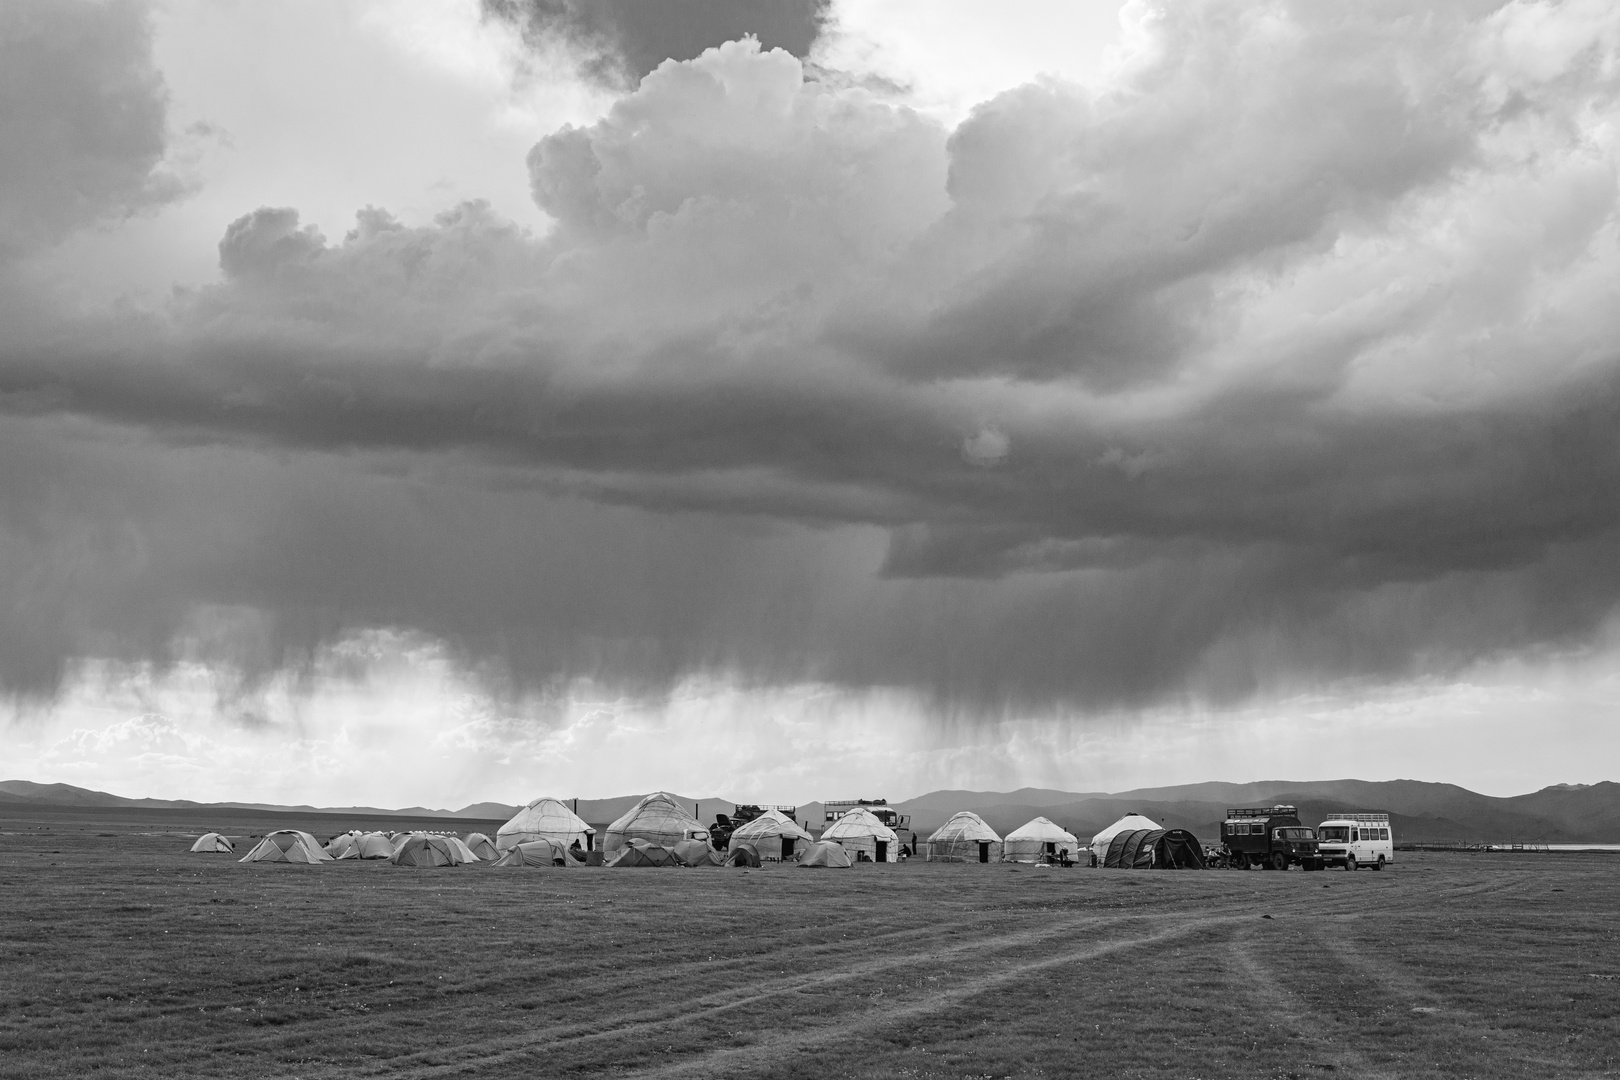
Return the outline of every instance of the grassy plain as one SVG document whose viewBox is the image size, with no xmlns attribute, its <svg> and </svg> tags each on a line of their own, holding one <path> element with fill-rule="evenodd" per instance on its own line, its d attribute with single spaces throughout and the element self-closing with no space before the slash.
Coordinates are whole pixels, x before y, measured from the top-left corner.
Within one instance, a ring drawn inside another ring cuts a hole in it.
<svg viewBox="0 0 1620 1080">
<path fill-rule="evenodd" d="M 206 828 L 119 812 L 62 816 L 11 809 L 0 815 L 0 1077 L 308 1077 L 1396 1077 L 1606 1076 L 1620 1074 L 1620 857 L 1409 854 L 1385 873 L 1134 872 L 918 863 L 847 870 L 412 870 L 374 863 L 251 866 L 186 852 L 184 838 Z"/>
</svg>

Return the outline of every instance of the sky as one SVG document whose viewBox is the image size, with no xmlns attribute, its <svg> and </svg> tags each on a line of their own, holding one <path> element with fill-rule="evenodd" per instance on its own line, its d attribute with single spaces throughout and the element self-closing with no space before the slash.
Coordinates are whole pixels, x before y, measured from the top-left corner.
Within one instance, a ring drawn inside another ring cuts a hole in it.
<svg viewBox="0 0 1620 1080">
<path fill-rule="evenodd" d="M 1609 3 L 962 3 L 955 0 L 404 0 L 400 2 L 19 0 L 0 7 L 0 741 L 0 775 L 147 797 L 440 807 L 651 791 L 782 803 L 1031 785 L 1092 792 L 1217 779 L 1420 778 L 1502 795 L 1620 775 L 1620 216 L 1620 9 Z"/>
</svg>

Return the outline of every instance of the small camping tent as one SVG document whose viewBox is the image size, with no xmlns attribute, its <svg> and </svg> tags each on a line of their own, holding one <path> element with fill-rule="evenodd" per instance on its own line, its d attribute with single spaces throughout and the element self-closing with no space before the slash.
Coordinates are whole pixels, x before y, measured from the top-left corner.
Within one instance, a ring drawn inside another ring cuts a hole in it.
<svg viewBox="0 0 1620 1080">
<path fill-rule="evenodd" d="M 1003 860 L 1010 862 L 1037 863 L 1048 860 L 1058 860 L 1065 851 L 1070 859 L 1075 857 L 1081 848 L 1078 838 L 1043 816 L 1038 816 L 1007 835 L 1003 843 Z"/>
<path fill-rule="evenodd" d="M 618 849 L 604 865 L 611 867 L 662 867 L 678 865 L 674 853 L 666 847 L 637 838 L 631 840 Z"/>
<path fill-rule="evenodd" d="M 467 834 L 463 841 L 477 859 L 491 861 L 497 858 L 499 854 L 495 846 L 485 834 L 477 832 Z"/>
<path fill-rule="evenodd" d="M 676 842 L 671 849 L 676 859 L 681 865 L 690 867 L 718 865 L 717 853 L 710 846 L 706 840 L 689 839 Z"/>
<path fill-rule="evenodd" d="M 458 837 L 419 832 L 409 835 L 395 847 L 390 860 L 394 865 L 420 867 L 454 866 L 477 860 Z"/>
<path fill-rule="evenodd" d="M 874 862 L 898 862 L 898 835 L 864 807 L 855 807 L 845 813 L 823 831 L 820 839 L 836 841 L 855 860 L 862 855 Z"/>
<path fill-rule="evenodd" d="M 498 829 L 495 839 L 495 847 L 502 852 L 518 844 L 538 840 L 558 841 L 566 848 L 577 842 L 582 851 L 592 850 L 596 830 L 579 817 L 562 801 L 551 797 L 540 797 L 530 802 Z"/>
<path fill-rule="evenodd" d="M 751 846 L 761 861 L 789 861 L 794 857 L 795 849 L 813 841 L 813 837 L 795 822 L 780 811 L 772 809 L 739 827 L 732 833 L 730 842 L 734 848 L 739 842 Z"/>
<path fill-rule="evenodd" d="M 314 837 L 310 833 L 293 830 L 279 830 L 266 835 L 240 862 L 266 862 L 319 863 L 333 860 L 322 849 Z"/>
<path fill-rule="evenodd" d="M 691 839 L 708 840 L 708 830 L 673 796 L 663 792 L 655 792 L 645 797 L 621 817 L 609 825 L 602 848 L 609 857 L 637 838 L 662 847 L 671 847 L 682 840 Z"/>
<path fill-rule="evenodd" d="M 189 850 L 194 853 L 228 853 L 234 851 L 234 844 L 229 838 L 216 832 L 208 832 L 199 837 Z"/>
<path fill-rule="evenodd" d="M 352 831 L 336 836 L 323 847 L 323 851 L 334 860 L 353 859 L 359 859 L 359 840 L 362 834 L 357 831 Z"/>
<path fill-rule="evenodd" d="M 493 864 L 498 867 L 522 866 L 567 867 L 571 865 L 567 849 L 554 840 L 536 840 L 515 845 L 507 849 Z"/>
<path fill-rule="evenodd" d="M 1002 838 L 976 814 L 970 811 L 959 811 L 928 837 L 928 861 L 945 861 L 990 863 L 992 846 L 999 858 Z"/>
<path fill-rule="evenodd" d="M 1110 843 L 1118 833 L 1139 830 L 1154 830 L 1162 828 L 1159 824 L 1144 816 L 1131 812 L 1126 815 L 1093 836 L 1089 845 L 1095 865 L 1103 865 Z"/>
<path fill-rule="evenodd" d="M 724 856 L 724 865 L 735 867 L 750 868 L 757 868 L 761 866 L 761 859 L 753 845 L 746 843 L 736 843 L 734 839 Z"/>
<path fill-rule="evenodd" d="M 379 832 L 371 832 L 360 835 L 356 841 L 357 858 L 369 860 L 391 858 L 395 844 L 387 835 Z"/>
<path fill-rule="evenodd" d="M 1118 832 L 1110 842 L 1101 865 L 1108 868 L 1163 869 L 1205 869 L 1202 847 L 1193 834 L 1186 830 L 1142 829 Z"/>
<path fill-rule="evenodd" d="M 823 840 L 810 844 L 801 855 L 798 866 L 805 867 L 848 868 L 852 863 L 849 853 L 837 842 Z"/>
</svg>

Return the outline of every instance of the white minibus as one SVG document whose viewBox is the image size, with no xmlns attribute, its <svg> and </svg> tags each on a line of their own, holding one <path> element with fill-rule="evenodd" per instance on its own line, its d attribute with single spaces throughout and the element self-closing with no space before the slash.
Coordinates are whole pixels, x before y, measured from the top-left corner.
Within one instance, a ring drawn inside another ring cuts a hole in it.
<svg viewBox="0 0 1620 1080">
<path fill-rule="evenodd" d="M 1317 827 L 1321 857 L 1325 866 L 1342 866 L 1349 871 L 1362 866 L 1369 866 L 1378 871 L 1394 861 L 1394 848 L 1388 813 L 1346 812 L 1332 814 Z"/>
</svg>

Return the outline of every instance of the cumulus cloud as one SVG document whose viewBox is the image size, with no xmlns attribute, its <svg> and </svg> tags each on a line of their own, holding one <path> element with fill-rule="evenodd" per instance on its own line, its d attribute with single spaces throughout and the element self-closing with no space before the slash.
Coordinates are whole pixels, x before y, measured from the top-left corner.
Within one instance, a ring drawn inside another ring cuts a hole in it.
<svg viewBox="0 0 1620 1080">
<path fill-rule="evenodd" d="M 792 54 L 740 41 L 653 70 L 599 122 L 545 136 L 528 157 L 533 194 L 557 226 L 536 236 L 471 202 L 420 227 L 368 208 L 340 242 L 301 225 L 295 209 L 259 208 L 229 226 L 219 248 L 224 281 L 143 316 L 117 314 L 0 336 L 0 400 L 20 467 L 7 476 L 2 590 L 38 617 L 0 627 L 10 685 L 48 686 L 63 657 L 93 649 L 133 656 L 170 651 L 198 609 L 260 611 L 276 628 L 253 653 L 268 667 L 365 626 L 406 626 L 445 641 L 470 668 L 541 683 L 582 674 L 649 693 L 715 671 L 746 682 L 913 688 L 947 710 L 1105 708 L 1190 696 L 1215 702 L 1326 680 L 1454 670 L 1494 653 L 1585 640 L 1620 600 L 1620 502 L 1601 496 L 1620 481 L 1615 119 L 1620 112 L 1620 17 L 1608 5 L 1450 7 L 1134 5 L 1120 69 L 1097 89 L 1040 81 L 987 101 L 955 131 L 861 89 L 815 80 Z M 83 478 L 70 497 L 45 497 L 66 469 Z"/>
<path fill-rule="evenodd" d="M 146 6 L 134 0 L 18 0 L 0 9 L 0 164 L 0 260 L 53 242 L 82 226 L 123 217 L 174 198 L 182 191 L 179 181 L 160 167 L 166 150 L 166 87 L 151 57 L 151 34 Z"/>
</svg>

